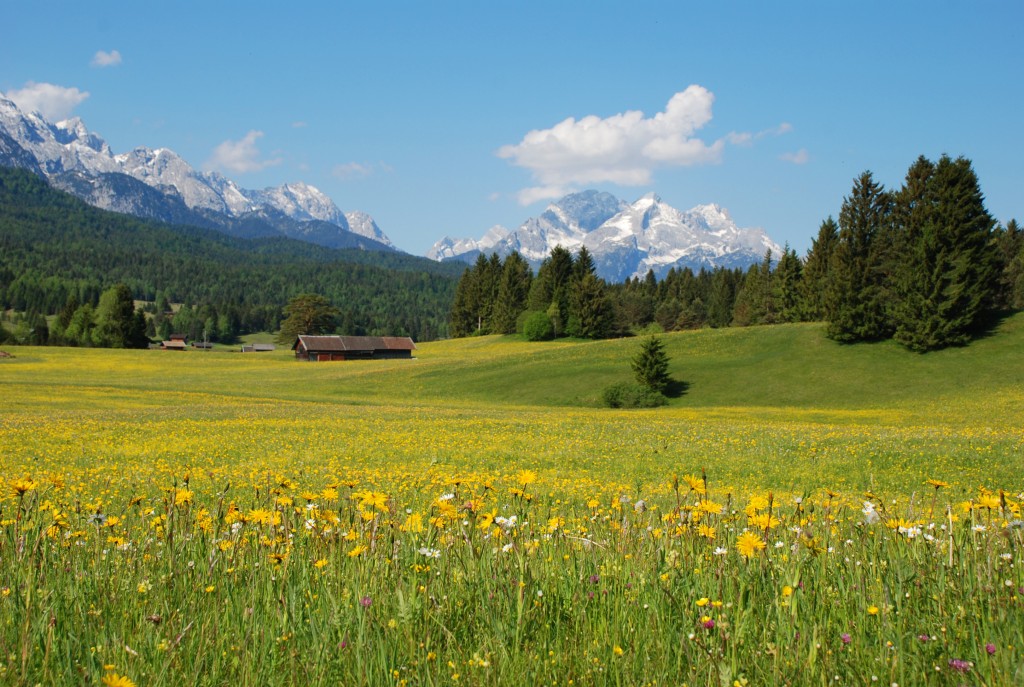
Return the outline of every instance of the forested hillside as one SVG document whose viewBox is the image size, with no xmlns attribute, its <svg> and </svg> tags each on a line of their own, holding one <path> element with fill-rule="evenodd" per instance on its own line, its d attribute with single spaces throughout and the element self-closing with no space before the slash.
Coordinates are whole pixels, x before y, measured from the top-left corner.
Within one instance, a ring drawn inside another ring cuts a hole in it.
<svg viewBox="0 0 1024 687">
<path fill-rule="evenodd" d="M 0 309 L 21 312 L 29 323 L 85 304 L 97 305 L 101 292 L 120 282 L 127 285 L 135 299 L 152 302 L 155 323 L 198 338 L 205 329 L 210 339 L 228 341 L 242 333 L 278 329 L 282 308 L 292 296 L 307 292 L 322 294 L 340 310 L 339 332 L 348 334 L 405 335 L 425 341 L 447 335 L 449 311 L 461 266 L 443 264 L 403 254 L 329 249 L 288 239 L 237 239 L 209 230 L 156 223 L 98 210 L 67 194 L 50 188 L 43 180 L 25 171 L 0 168 Z M 162 305 L 184 303 L 172 316 Z"/>
</svg>

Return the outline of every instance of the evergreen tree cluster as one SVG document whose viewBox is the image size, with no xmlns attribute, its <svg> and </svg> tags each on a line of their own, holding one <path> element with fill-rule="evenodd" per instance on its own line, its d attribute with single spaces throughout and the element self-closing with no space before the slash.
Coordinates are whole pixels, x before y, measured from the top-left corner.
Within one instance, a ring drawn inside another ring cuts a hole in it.
<svg viewBox="0 0 1024 687">
<path fill-rule="evenodd" d="M 0 311 L 11 313 L 0 334 L 28 343 L 100 345 L 91 332 L 104 292 L 121 283 L 137 301 L 145 301 L 147 336 L 166 340 L 173 331 L 201 341 L 233 342 L 240 334 L 279 329 L 283 308 L 295 295 L 317 293 L 338 306 L 337 331 L 344 334 L 410 336 L 419 341 L 448 336 L 448 317 L 459 272 L 458 267 L 398 253 L 330 249 L 288 239 L 238 239 L 210 230 L 151 222 L 93 208 L 24 171 L 0 168 Z M 56 336 L 41 336 L 48 319 Z M 101 341 L 107 342 L 111 331 L 105 328 Z"/>
<path fill-rule="evenodd" d="M 911 166 L 901 189 L 887 191 L 866 172 L 856 179 L 852 190 L 842 204 L 837 232 L 827 240 L 831 253 L 814 257 L 828 266 L 822 278 L 824 315 L 829 337 L 841 342 L 871 341 L 892 338 L 912 350 L 925 351 L 965 344 L 987 325 L 997 310 L 1020 307 L 1020 284 L 1021 236 L 1016 222 L 1000 228 L 985 208 L 979 182 L 970 162 L 963 157 L 954 160 L 945 155 L 936 163 L 922 156 Z"/>
<path fill-rule="evenodd" d="M 804 259 L 787 245 L 778 257 L 770 252 L 746 270 L 719 268 L 711 270 L 671 269 L 660 281 L 653 273 L 609 285 L 595 275 L 592 258 L 584 248 L 576 258 L 567 249 L 556 247 L 534 276 L 525 260 L 515 252 L 503 262 L 497 255 L 480 256 L 459 282 L 451 317 L 452 336 L 520 332 L 531 340 L 563 336 L 598 338 L 623 335 L 651 329 L 669 331 L 707 327 L 743 326 L 804 321 L 826 321 L 828 337 L 841 342 L 872 341 L 893 338 L 912 350 L 924 351 L 968 342 L 997 312 L 1024 308 L 1024 231 L 1014 219 L 999 227 L 985 209 L 978 180 L 968 160 L 945 157 L 934 163 L 922 157 L 910 168 L 904 186 L 896 191 L 885 191 L 867 171 L 855 180 L 851 193 L 843 200 L 838 223 L 831 217 L 823 221 Z"/>
<path fill-rule="evenodd" d="M 536 275 L 523 257 L 515 251 L 503 261 L 495 253 L 488 257 L 480 255 L 473 267 L 466 269 L 457 286 L 451 316 L 450 334 L 457 337 L 491 333 L 508 334 L 520 331 L 532 340 L 563 336 L 597 339 L 611 336 L 615 331 L 613 306 L 607 295 L 608 285 L 596 275 L 593 260 L 584 247 L 575 258 L 565 247 L 557 246 L 541 264 Z"/>
</svg>

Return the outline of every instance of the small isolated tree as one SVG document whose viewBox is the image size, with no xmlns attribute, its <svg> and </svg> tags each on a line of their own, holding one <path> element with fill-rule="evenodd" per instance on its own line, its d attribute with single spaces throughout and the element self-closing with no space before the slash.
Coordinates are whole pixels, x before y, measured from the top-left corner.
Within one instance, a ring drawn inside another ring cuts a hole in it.
<svg viewBox="0 0 1024 687">
<path fill-rule="evenodd" d="M 328 333 L 334 330 L 339 312 L 326 298 L 317 294 L 301 294 L 291 299 L 282 311 L 286 318 L 281 325 L 281 329 L 277 337 L 277 342 L 282 345 L 292 344 L 299 334 L 315 335 Z"/>
<path fill-rule="evenodd" d="M 663 393 L 671 381 L 668 370 L 669 364 L 669 359 L 664 349 L 664 344 L 656 337 L 652 336 L 642 341 L 640 349 L 632 361 L 632 367 L 637 382 L 644 387 L 656 392 Z"/>
</svg>

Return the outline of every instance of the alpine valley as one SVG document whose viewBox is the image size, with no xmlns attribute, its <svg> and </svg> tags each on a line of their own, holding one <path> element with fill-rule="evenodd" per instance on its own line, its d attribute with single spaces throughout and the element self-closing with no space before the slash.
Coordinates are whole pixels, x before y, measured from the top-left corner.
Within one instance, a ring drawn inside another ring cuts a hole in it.
<svg viewBox="0 0 1024 687">
<path fill-rule="evenodd" d="M 51 124 L 37 112 L 24 112 L 12 101 L 0 95 L 0 166 L 25 168 L 46 178 L 52 186 L 70 193 L 99 208 L 165 222 L 213 229 L 241 238 L 262 238 L 284 236 L 332 248 L 357 248 L 382 251 L 394 251 L 394 246 L 369 215 L 361 212 L 343 213 L 330 198 L 313 186 L 300 182 L 259 190 L 249 190 L 215 172 L 199 172 L 171 149 L 140 147 L 124 154 L 114 154 L 104 139 L 89 130 L 78 117 Z"/>
<path fill-rule="evenodd" d="M 575 253 L 585 247 L 593 258 L 598 275 L 610 282 L 620 282 L 633 277 L 642 277 L 651 271 L 660 278 L 674 268 L 744 268 L 763 259 L 767 250 L 777 257 L 782 249 L 759 228 L 739 228 L 725 209 L 713 204 L 700 205 L 686 212 L 672 208 L 651 192 L 630 205 L 606 192 L 588 190 L 568 195 L 553 203 L 538 217 L 529 219 L 512 232 L 501 226 L 492 227 L 480 240 L 444 238 L 433 246 L 426 256 L 437 260 L 456 259 L 471 262 L 480 254 L 496 253 L 504 258 L 515 250 L 536 269 L 553 248 L 559 245 Z"/>
</svg>

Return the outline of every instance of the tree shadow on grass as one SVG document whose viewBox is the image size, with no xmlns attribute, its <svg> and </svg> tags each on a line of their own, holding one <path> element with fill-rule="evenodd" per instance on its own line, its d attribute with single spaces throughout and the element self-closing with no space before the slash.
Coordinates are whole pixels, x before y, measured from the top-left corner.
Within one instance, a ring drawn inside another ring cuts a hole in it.
<svg viewBox="0 0 1024 687">
<path fill-rule="evenodd" d="M 687 393 L 690 388 L 690 383 L 683 381 L 671 379 L 662 393 L 668 398 L 679 398 Z"/>
<path fill-rule="evenodd" d="M 972 337 L 971 341 L 986 339 L 996 335 L 1004 322 L 1019 311 L 1009 310 L 998 310 L 989 313 L 984 317 L 980 319 L 976 327 L 971 331 Z M 969 342 L 963 345 L 969 345 Z"/>
</svg>

